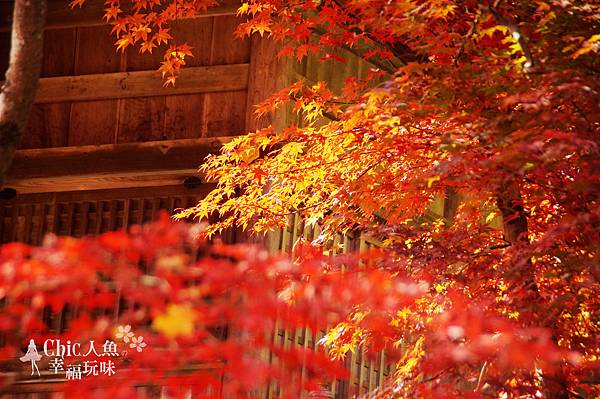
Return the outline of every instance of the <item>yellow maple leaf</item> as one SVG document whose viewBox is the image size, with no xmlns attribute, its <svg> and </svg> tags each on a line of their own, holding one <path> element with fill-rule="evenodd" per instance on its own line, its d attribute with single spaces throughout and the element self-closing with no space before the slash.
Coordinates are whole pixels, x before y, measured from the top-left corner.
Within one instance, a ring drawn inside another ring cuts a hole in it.
<svg viewBox="0 0 600 399">
<path fill-rule="evenodd" d="M 239 158 L 246 163 L 250 163 L 256 159 L 260 156 L 260 150 L 255 147 L 251 147 L 247 148 L 239 154 Z"/>
<path fill-rule="evenodd" d="M 249 4 L 247 3 L 242 3 L 242 4 L 238 9 L 236 15 L 239 16 L 243 15 L 247 13 L 249 9 Z"/>
<path fill-rule="evenodd" d="M 257 23 L 251 28 L 253 33 L 256 32 L 258 32 L 259 33 L 261 37 L 263 37 L 265 32 L 270 33 L 272 32 L 271 29 L 267 23 L 263 22 L 258 22 L 260 23 Z"/>
<path fill-rule="evenodd" d="M 167 306 L 166 313 L 157 316 L 153 321 L 152 326 L 153 328 L 167 337 L 174 338 L 181 336 L 190 336 L 194 330 L 194 323 L 198 316 L 195 310 L 187 305 L 171 304 Z"/>
<path fill-rule="evenodd" d="M 124 51 L 130 44 L 133 44 L 133 38 L 128 34 L 124 35 L 116 42 L 115 41 L 115 45 L 117 45 L 117 51 L 120 50 Z"/>
</svg>

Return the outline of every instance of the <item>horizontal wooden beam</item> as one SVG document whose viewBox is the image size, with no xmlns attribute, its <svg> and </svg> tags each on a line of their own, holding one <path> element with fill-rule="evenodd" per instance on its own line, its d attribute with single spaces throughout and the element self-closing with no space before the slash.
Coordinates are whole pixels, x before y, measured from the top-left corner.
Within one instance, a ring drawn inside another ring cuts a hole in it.
<svg viewBox="0 0 600 399">
<path fill-rule="evenodd" d="M 197 187 L 193 187 L 182 189 L 181 181 L 174 185 L 166 185 L 138 187 L 125 187 L 119 188 L 72 191 L 56 191 L 48 192 L 20 193 L 15 197 L 11 199 L 0 199 L 0 205 L 10 203 L 18 203 L 20 204 L 29 203 L 77 202 L 108 201 L 122 199 L 135 199 L 159 197 L 175 197 L 184 195 L 197 196 L 203 196 L 217 186 L 213 183 L 204 183 Z"/>
<path fill-rule="evenodd" d="M 35 103 L 53 103 L 109 99 L 128 98 L 227 91 L 243 90 L 247 89 L 248 82 L 249 64 L 231 64 L 212 66 L 183 68 L 176 84 L 164 87 L 160 74 L 156 71 L 146 71 L 126 72 L 43 78 L 39 80 Z"/>
<path fill-rule="evenodd" d="M 73 9 L 69 6 L 70 0 L 49 0 L 47 7 L 46 29 L 54 29 L 76 27 L 80 27 L 97 26 L 105 24 L 103 20 L 105 6 L 103 1 L 95 1 L 88 0 L 82 8 L 78 8 Z M 193 16 L 183 18 L 194 18 L 211 17 L 229 15 L 234 15 L 240 5 L 240 1 L 229 0 L 219 1 L 218 6 L 208 8 L 206 12 Z M 9 30 L 11 25 L 13 1 L 0 1 L 0 32 L 4 32 Z"/>
<path fill-rule="evenodd" d="M 223 143 L 230 141 L 229 137 L 161 141 L 140 143 L 108 145 L 52 148 L 48 149 L 18 150 L 7 174 L 5 187 L 15 189 L 19 194 L 125 188 L 130 187 L 144 187 L 163 186 L 182 184 L 187 177 L 200 177 L 198 168 L 208 154 L 217 153 Z"/>
<path fill-rule="evenodd" d="M 105 175 L 101 174 L 61 176 L 46 178 L 36 178 L 24 179 L 9 183 L 8 186 L 16 190 L 19 195 L 23 194 L 40 193 L 50 193 L 70 191 L 82 191 L 127 188 L 133 188 L 178 185 L 182 187 L 185 179 L 189 177 L 198 175 L 197 169 L 188 169 L 186 170 L 180 170 L 146 173 L 118 173 Z"/>
</svg>

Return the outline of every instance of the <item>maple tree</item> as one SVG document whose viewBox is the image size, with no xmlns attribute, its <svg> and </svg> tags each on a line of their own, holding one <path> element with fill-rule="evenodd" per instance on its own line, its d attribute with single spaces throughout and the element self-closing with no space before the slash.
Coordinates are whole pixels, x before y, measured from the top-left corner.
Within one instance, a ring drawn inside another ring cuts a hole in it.
<svg viewBox="0 0 600 399">
<path fill-rule="evenodd" d="M 338 372 L 334 362 L 360 346 L 372 353 L 385 349 L 397 363 L 397 371 L 378 393 L 382 397 L 594 397 L 598 395 L 599 316 L 599 180 L 600 172 L 598 54 L 600 5 L 591 1 L 469 1 L 407 0 L 315 1 L 251 0 L 241 4 L 238 14 L 248 18 L 238 29 L 239 36 L 257 33 L 281 42 L 281 53 L 302 60 L 309 54 L 344 63 L 343 49 L 349 49 L 374 65 L 365 76 L 348 78 L 341 93 L 334 93 L 325 82 L 296 82 L 257 107 L 258 114 L 274 111 L 289 103 L 303 118 L 302 124 L 279 131 L 269 127 L 237 138 L 225 145 L 221 154 L 209 157 L 202 171 L 219 186 L 196 206 L 181 213 L 179 218 L 221 216 L 220 221 L 207 227 L 206 236 L 236 225 L 262 232 L 286 225 L 291 214 L 321 229 L 321 235 L 299 255 L 297 263 L 244 259 L 253 253 L 223 249 L 230 267 L 183 266 L 177 257 L 165 263 L 167 280 L 175 289 L 148 299 L 137 287 L 129 292 L 148 310 L 138 322 L 153 320 L 159 343 L 192 333 L 190 340 L 202 349 L 188 360 L 218 360 L 229 366 L 251 361 L 252 367 L 229 367 L 234 395 L 246 394 L 267 378 L 278 378 L 284 386 L 299 387 L 285 377 L 292 375 L 262 368 L 254 350 L 264 344 L 260 338 L 275 318 L 288 314 L 288 326 L 307 325 L 314 329 L 332 326 L 322 342 L 327 353 L 311 352 L 309 366 L 316 369 L 304 382 L 307 390 Z M 200 1 L 133 1 L 125 11 L 118 0 L 108 1 L 106 19 L 113 25 L 121 50 L 138 43 L 142 53 L 170 41 L 168 22 L 213 5 Z M 321 255 L 336 233 L 365 233 L 381 241 L 380 252 L 333 257 Z M 176 82 L 177 73 L 193 50 L 183 44 L 168 47 L 161 69 L 168 85 Z M 137 270 L 135 243 L 122 234 L 102 237 L 123 254 L 115 264 L 126 270 Z M 216 324 L 239 325 L 240 340 L 213 341 L 206 330 Z M 195 295 L 179 279 L 196 270 L 203 276 Z M 118 269 L 97 262 L 97 252 L 85 257 L 90 270 Z M 294 348 L 281 354 L 290 370 L 300 364 Z M 438 199 L 447 199 L 443 212 L 435 212 Z M 320 325 L 314 315 L 336 315 Z M 184 299 L 182 304 L 167 307 L 173 298 Z M 361 271 L 346 271 L 348 265 L 364 266 Z M 195 322 L 173 326 L 182 317 Z"/>
<path fill-rule="evenodd" d="M 258 233 L 286 223 L 289 214 L 298 214 L 307 224 L 320 224 L 322 231 L 318 241 L 325 242 L 337 232 L 362 231 L 379 239 L 390 256 L 399 261 L 398 272 L 430 274 L 435 292 L 447 299 L 442 306 L 435 295 L 422 306 L 431 308 L 459 306 L 449 293 L 457 291 L 471 300 L 487 300 L 484 309 L 510 318 L 521 326 L 544 328 L 558 347 L 579 352 L 577 363 L 565 358 L 557 370 L 529 366 L 516 369 L 511 377 L 495 373 L 496 361 L 470 360 L 471 351 L 462 346 L 454 354 L 435 352 L 422 337 L 424 332 L 441 328 L 420 313 L 400 312 L 404 332 L 396 337 L 410 348 L 399 369 L 395 395 L 403 397 L 428 397 L 415 391 L 441 388 L 435 395 L 496 396 L 591 397 L 597 394 L 598 336 L 598 215 L 599 142 L 598 27 L 599 6 L 596 2 L 512 1 L 479 2 L 417 1 L 328 1 L 322 2 L 254 0 L 243 4 L 239 11 L 249 19 L 238 28 L 239 35 L 267 32 L 282 43 L 281 53 L 301 59 L 308 53 L 343 62 L 340 49 L 351 49 L 376 65 L 364 78 L 349 78 L 341 92 L 334 95 L 325 82 L 300 82 L 282 90 L 256 109 L 259 114 L 290 103 L 303 118 L 302 126 L 290 126 L 280 132 L 268 128 L 240 137 L 225 146 L 221 155 L 210 157 L 201 168 L 208 178 L 217 181 L 219 186 L 195 207 L 180 215 L 202 218 L 218 213 L 223 219 L 209 228 L 211 233 L 232 225 L 251 226 Z M 428 367 L 448 357 L 462 360 L 462 365 L 436 373 Z M 431 211 L 438 198 L 448 198 L 444 212 Z M 456 338 L 463 346 L 475 341 L 460 334 Z"/>
</svg>

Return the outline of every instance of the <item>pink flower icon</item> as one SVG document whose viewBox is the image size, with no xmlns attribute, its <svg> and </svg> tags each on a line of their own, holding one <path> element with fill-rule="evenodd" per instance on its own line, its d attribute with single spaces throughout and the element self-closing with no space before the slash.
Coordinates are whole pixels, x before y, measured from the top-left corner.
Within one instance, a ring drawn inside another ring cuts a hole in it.
<svg viewBox="0 0 600 399">
<path fill-rule="evenodd" d="M 116 335 L 114 336 L 118 339 L 122 339 L 124 343 L 129 343 L 131 339 L 135 339 L 134 334 L 131 330 L 131 326 L 129 325 L 125 325 L 127 326 L 118 326 Z"/>
<path fill-rule="evenodd" d="M 143 341 L 143 337 L 141 336 L 136 337 L 133 337 L 130 344 L 130 348 L 135 348 L 138 352 L 142 352 L 143 348 L 147 346 L 146 342 Z"/>
</svg>

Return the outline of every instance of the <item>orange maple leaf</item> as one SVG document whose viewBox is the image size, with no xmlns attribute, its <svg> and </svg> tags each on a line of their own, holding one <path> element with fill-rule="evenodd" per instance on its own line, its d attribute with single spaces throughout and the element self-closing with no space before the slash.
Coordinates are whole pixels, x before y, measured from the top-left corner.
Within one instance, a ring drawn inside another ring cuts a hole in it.
<svg viewBox="0 0 600 399">
<path fill-rule="evenodd" d="M 152 54 L 153 48 L 157 47 L 152 40 L 148 41 L 144 41 L 144 42 L 140 47 L 140 53 L 145 53 L 146 51 Z"/>
<path fill-rule="evenodd" d="M 85 1 L 86 0 L 72 0 L 69 4 L 69 5 L 71 8 L 75 8 L 77 6 L 82 7 Z"/>
<path fill-rule="evenodd" d="M 158 45 L 162 43 L 167 43 L 169 39 L 172 39 L 172 36 L 168 33 L 169 29 L 167 28 L 160 28 L 158 32 L 154 35 L 154 40 L 156 40 Z"/>
<path fill-rule="evenodd" d="M 129 33 L 124 35 L 114 43 L 117 45 L 117 51 L 120 50 L 124 51 L 128 46 L 134 43 L 133 39 Z"/>
<path fill-rule="evenodd" d="M 118 14 L 122 12 L 122 10 L 113 4 L 112 6 L 106 9 L 103 18 L 106 22 L 110 22 L 112 19 L 117 20 L 118 16 Z"/>
</svg>

